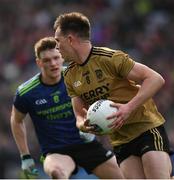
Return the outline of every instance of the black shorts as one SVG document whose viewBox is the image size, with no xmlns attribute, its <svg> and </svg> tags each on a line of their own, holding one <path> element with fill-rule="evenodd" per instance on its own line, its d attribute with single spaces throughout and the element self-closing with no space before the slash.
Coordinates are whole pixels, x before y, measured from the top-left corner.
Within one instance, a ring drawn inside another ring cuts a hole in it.
<svg viewBox="0 0 174 180">
<path fill-rule="evenodd" d="M 105 149 L 100 143 L 95 140 L 89 143 L 74 145 L 68 146 L 57 150 L 53 150 L 49 152 L 49 154 L 56 153 L 66 155 L 68 155 L 75 161 L 76 165 L 77 166 L 81 166 L 82 167 L 86 170 L 88 174 L 91 174 L 92 172 L 96 167 L 109 159 L 114 156 L 114 153 L 112 151 L 108 150 Z M 77 167 L 75 168 L 74 175 L 77 171 Z M 44 156 L 46 156 L 45 154 Z"/>
<path fill-rule="evenodd" d="M 144 154 L 149 151 L 164 151 L 168 153 L 170 152 L 169 145 L 169 141 L 163 125 L 155 128 L 153 128 L 145 132 L 133 140 L 128 143 L 118 146 L 114 147 L 114 152 L 117 158 L 118 164 L 119 164 L 124 160 L 130 156 L 132 155 L 141 157 Z"/>
</svg>

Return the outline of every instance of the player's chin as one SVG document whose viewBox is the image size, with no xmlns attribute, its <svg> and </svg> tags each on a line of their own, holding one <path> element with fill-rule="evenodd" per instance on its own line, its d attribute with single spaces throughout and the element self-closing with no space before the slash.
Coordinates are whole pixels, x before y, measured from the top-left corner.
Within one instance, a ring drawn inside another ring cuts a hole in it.
<svg viewBox="0 0 174 180">
<path fill-rule="evenodd" d="M 61 75 L 60 74 L 59 72 L 51 72 L 50 75 L 51 78 L 56 78 Z"/>
</svg>

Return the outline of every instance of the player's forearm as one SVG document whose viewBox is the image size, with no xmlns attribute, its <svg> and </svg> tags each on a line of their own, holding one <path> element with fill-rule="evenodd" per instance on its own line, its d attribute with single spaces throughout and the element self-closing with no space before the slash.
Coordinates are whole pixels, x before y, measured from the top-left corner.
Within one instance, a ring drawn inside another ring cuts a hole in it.
<svg viewBox="0 0 174 180">
<path fill-rule="evenodd" d="M 147 78 L 144 80 L 137 94 L 128 104 L 131 109 L 132 109 L 132 111 L 134 110 L 141 105 L 150 98 L 154 96 L 157 91 L 163 86 L 165 82 L 163 78 L 158 74 L 154 74 L 154 76 Z"/>
<path fill-rule="evenodd" d="M 81 116 L 76 116 L 76 123 L 77 129 L 78 127 L 81 131 L 83 129 L 84 123 L 84 118 Z"/>
<path fill-rule="evenodd" d="M 18 148 L 21 155 L 28 154 L 29 154 L 29 149 L 27 144 L 26 129 L 24 123 L 17 123 L 13 121 L 11 123 L 12 132 L 16 143 Z"/>
</svg>

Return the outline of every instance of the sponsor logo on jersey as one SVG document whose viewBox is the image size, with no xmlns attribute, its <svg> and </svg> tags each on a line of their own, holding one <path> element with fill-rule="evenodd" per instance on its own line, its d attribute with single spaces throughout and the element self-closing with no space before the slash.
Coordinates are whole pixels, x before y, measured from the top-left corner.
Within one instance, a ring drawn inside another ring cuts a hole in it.
<svg viewBox="0 0 174 180">
<path fill-rule="evenodd" d="M 46 104 L 47 103 L 46 99 L 39 99 L 35 101 L 35 104 L 38 105 Z"/>
<path fill-rule="evenodd" d="M 73 83 L 74 87 L 78 87 L 82 84 L 79 80 Z"/>
<path fill-rule="evenodd" d="M 81 98 L 83 99 L 90 104 L 91 104 L 96 101 L 100 99 L 107 99 L 109 96 L 109 83 L 105 84 L 107 85 L 103 85 L 89 91 L 85 92 L 82 94 L 81 93 Z"/>
<path fill-rule="evenodd" d="M 37 115 L 45 117 L 44 118 L 44 119 L 51 120 L 56 120 L 66 118 L 70 118 L 71 116 L 72 120 L 74 118 L 73 113 L 72 106 L 71 102 L 66 102 L 66 103 L 54 106 L 54 107 L 49 108 L 41 110 L 42 111 L 37 111 Z"/>
</svg>

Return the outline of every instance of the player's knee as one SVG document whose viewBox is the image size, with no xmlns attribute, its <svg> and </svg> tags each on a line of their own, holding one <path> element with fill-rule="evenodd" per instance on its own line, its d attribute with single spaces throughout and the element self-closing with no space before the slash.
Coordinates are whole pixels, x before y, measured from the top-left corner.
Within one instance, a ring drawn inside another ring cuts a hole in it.
<svg viewBox="0 0 174 180">
<path fill-rule="evenodd" d="M 55 167 L 50 171 L 50 175 L 52 179 L 65 179 L 69 178 L 69 177 L 65 171 L 65 170 L 57 166 Z"/>
<path fill-rule="evenodd" d="M 117 160 L 115 156 L 114 156 L 110 158 L 107 162 L 110 166 L 111 167 L 115 168 L 119 168 L 119 166 L 117 162 Z"/>
<path fill-rule="evenodd" d="M 52 171 L 51 171 L 50 175 L 52 179 L 58 179 L 60 175 L 59 174 L 57 171 L 58 170 L 54 170 Z"/>
</svg>

